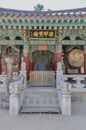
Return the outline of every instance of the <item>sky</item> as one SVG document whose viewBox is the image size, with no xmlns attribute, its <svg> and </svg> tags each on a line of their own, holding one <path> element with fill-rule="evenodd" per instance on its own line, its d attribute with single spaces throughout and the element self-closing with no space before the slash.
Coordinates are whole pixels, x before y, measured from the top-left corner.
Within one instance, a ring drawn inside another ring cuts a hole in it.
<svg viewBox="0 0 86 130">
<path fill-rule="evenodd" d="M 53 10 L 67 9 L 71 9 L 76 8 L 86 7 L 86 0 L 0 0 L 0 7 L 9 8 L 13 9 L 26 10 L 33 10 L 35 5 L 39 4 L 43 4 L 44 6 L 44 10 L 50 9 Z"/>
</svg>

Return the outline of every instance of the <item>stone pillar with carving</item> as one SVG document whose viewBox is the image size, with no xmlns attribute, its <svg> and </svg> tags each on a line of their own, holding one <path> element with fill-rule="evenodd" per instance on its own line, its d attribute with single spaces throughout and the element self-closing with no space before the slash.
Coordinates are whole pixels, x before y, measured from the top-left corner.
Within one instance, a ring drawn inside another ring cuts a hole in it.
<svg viewBox="0 0 86 130">
<path fill-rule="evenodd" d="M 84 45 L 84 72 L 86 75 L 86 45 Z"/>
<path fill-rule="evenodd" d="M 57 90 L 61 88 L 61 84 L 63 83 L 63 77 L 62 64 L 61 62 L 58 62 L 57 65 L 56 78 L 56 86 Z"/>
<path fill-rule="evenodd" d="M 9 101 L 9 114 L 12 115 L 18 115 L 21 105 L 19 98 L 20 94 L 19 96 L 20 92 L 20 88 L 18 87 L 20 87 L 18 83 L 19 82 L 14 82 L 16 83 L 10 83 L 9 90 L 10 94 Z"/>
<path fill-rule="evenodd" d="M 10 57 L 5 57 L 5 61 L 7 65 L 7 75 L 9 80 L 11 80 L 13 77 L 12 67 L 15 61 L 14 58 Z"/>
<path fill-rule="evenodd" d="M 26 62 L 25 64 L 24 60 L 22 56 L 21 65 L 20 75 L 23 75 L 25 79 L 24 84 L 24 88 L 28 87 L 27 86 L 27 75 L 26 66 Z"/>
<path fill-rule="evenodd" d="M 5 57 L 4 59 L 6 63 L 7 69 L 7 98 L 9 98 L 9 85 L 13 78 L 13 72 L 12 67 L 15 61 L 13 57 Z"/>
<path fill-rule="evenodd" d="M 59 107 L 61 107 L 61 111 L 62 115 L 66 115 L 70 116 L 71 114 L 71 84 L 68 84 L 64 82 L 61 89 L 61 96 L 62 94 L 61 99 L 61 104 L 60 102 L 61 106 Z"/>
<path fill-rule="evenodd" d="M 24 61 L 26 64 L 27 77 L 27 79 L 29 79 L 29 75 L 30 67 L 30 63 L 29 50 L 29 45 L 27 44 L 25 44 L 23 49 L 23 53 Z"/>
<path fill-rule="evenodd" d="M 58 45 L 57 43 L 56 48 L 56 68 L 57 66 L 56 70 L 58 68 L 57 65 L 58 62 L 62 62 L 62 45 Z"/>
<path fill-rule="evenodd" d="M 0 75 L 2 72 L 2 62 L 1 64 L 2 59 L 1 50 L 1 45 L 0 47 Z"/>
</svg>

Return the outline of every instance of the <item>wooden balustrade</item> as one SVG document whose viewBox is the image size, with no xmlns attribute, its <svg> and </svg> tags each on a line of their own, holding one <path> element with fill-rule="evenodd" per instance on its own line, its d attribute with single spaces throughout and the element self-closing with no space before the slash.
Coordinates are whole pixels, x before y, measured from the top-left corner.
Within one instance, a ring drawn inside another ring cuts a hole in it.
<svg viewBox="0 0 86 130">
<path fill-rule="evenodd" d="M 55 72 L 53 71 L 30 71 L 30 82 L 31 86 L 55 86 Z"/>
</svg>

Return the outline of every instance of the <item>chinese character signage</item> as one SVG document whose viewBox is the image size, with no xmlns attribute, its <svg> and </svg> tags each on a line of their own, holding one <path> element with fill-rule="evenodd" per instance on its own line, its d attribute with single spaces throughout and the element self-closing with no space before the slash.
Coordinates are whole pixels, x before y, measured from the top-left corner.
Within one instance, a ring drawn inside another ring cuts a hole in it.
<svg viewBox="0 0 86 130">
<path fill-rule="evenodd" d="M 31 30 L 30 33 L 30 38 L 55 38 L 55 30 Z"/>
</svg>

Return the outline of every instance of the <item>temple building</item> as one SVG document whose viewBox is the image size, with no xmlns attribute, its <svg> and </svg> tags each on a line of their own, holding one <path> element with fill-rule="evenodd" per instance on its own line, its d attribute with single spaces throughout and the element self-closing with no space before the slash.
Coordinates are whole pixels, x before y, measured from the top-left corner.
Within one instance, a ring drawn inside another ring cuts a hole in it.
<svg viewBox="0 0 86 130">
<path fill-rule="evenodd" d="M 85 98 L 86 90 L 86 8 L 69 9 L 65 10 L 45 11 L 30 11 L 18 10 L 12 9 L 0 8 L 0 93 L 4 92 L 4 99 L 1 95 L 1 106 L 4 107 L 4 103 L 6 106 L 6 98 L 7 100 L 10 114 L 16 114 L 24 112 L 55 112 L 60 113 L 64 115 L 71 115 L 71 108 L 72 98 L 78 97 L 75 99 L 79 100 L 79 98 L 83 99 L 82 94 Z"/>
</svg>

